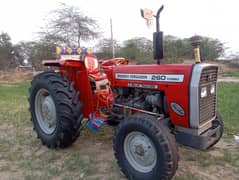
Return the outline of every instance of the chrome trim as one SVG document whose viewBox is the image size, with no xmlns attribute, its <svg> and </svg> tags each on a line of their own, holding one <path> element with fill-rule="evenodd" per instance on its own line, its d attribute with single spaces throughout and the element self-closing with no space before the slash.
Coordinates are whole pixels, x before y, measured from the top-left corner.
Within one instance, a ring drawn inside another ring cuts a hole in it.
<svg viewBox="0 0 239 180">
<path fill-rule="evenodd" d="M 195 135 L 198 136 L 202 134 L 204 132 L 212 127 L 212 121 L 215 120 L 215 117 L 210 120 L 201 125 L 197 128 L 187 128 L 179 126 L 175 126 L 176 131 L 183 132 L 189 134 Z"/>
<path fill-rule="evenodd" d="M 202 63 L 204 64 L 195 64 L 193 67 L 191 80 L 190 85 L 190 120 L 189 119 L 190 127 L 193 128 L 199 128 L 199 85 L 201 74 L 203 69 L 209 67 L 218 67 L 217 65 L 211 64 L 206 64 Z"/>
</svg>

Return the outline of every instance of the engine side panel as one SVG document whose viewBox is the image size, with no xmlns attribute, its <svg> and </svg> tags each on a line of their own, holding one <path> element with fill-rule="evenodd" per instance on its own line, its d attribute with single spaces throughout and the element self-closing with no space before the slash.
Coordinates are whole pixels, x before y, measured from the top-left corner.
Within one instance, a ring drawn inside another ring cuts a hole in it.
<svg viewBox="0 0 239 180">
<path fill-rule="evenodd" d="M 181 65 L 177 64 L 177 65 L 172 64 L 170 65 L 135 65 L 119 66 L 115 66 L 113 69 L 112 77 L 108 77 L 111 81 L 112 87 L 129 87 L 149 89 L 163 91 L 166 96 L 167 103 L 170 117 L 172 123 L 178 126 L 189 127 L 189 85 L 192 68 L 192 65 Z"/>
</svg>

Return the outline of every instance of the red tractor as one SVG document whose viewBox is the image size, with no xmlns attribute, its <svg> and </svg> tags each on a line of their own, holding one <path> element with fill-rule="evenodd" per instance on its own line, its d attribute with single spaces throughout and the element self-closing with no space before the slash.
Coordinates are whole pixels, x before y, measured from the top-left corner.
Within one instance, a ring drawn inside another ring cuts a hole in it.
<svg viewBox="0 0 239 180">
<path fill-rule="evenodd" d="M 42 143 L 51 148 L 63 148 L 72 144 L 78 137 L 82 128 L 82 122 L 83 118 L 87 119 L 87 125 L 95 131 L 105 123 L 116 126 L 113 141 L 113 147 L 118 164 L 125 175 L 130 179 L 142 180 L 171 179 L 174 175 L 178 166 L 179 155 L 176 142 L 199 149 L 208 149 L 219 141 L 223 132 L 223 123 L 216 109 L 216 95 L 218 66 L 199 62 L 192 64 L 168 64 L 160 65 L 160 61 L 163 57 L 163 34 L 159 29 L 159 18 L 163 5 L 158 11 L 156 17 L 157 30 L 153 37 L 154 57 L 158 63 L 150 65 L 129 65 L 127 60 L 119 58 L 99 62 L 95 56 L 86 48 L 57 48 L 57 54 L 62 57 L 57 60 L 47 60 L 42 62 L 46 66 L 56 66 L 60 70 L 43 72 L 35 76 L 31 83 L 29 103 L 32 120 L 35 130 Z M 199 49 L 200 39 L 196 36 L 193 41 L 195 57 L 200 62 Z M 141 15 L 146 16 L 145 11 Z"/>
</svg>

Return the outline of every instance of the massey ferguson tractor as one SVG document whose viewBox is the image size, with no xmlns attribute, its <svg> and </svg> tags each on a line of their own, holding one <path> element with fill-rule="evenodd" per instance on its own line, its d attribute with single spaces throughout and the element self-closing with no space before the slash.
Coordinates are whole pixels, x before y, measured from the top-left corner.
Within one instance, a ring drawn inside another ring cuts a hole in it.
<svg viewBox="0 0 239 180">
<path fill-rule="evenodd" d="M 200 54 L 199 50 L 200 40 L 199 36 L 192 37 L 192 45 L 194 46 L 195 64 L 159 64 L 163 56 L 163 35 L 159 27 L 159 19 L 163 6 L 154 15 L 148 10 L 141 11 L 143 18 L 155 18 L 157 30 L 153 35 L 154 58 L 158 64 L 144 65 L 129 65 L 126 59 L 120 58 L 98 61 L 89 48 L 57 48 L 57 54 L 60 58 L 53 60 L 44 60 L 42 65 L 58 67 L 58 71 L 45 71 L 35 76 L 31 83 L 29 100 L 31 116 L 35 131 L 43 144 L 50 148 L 64 148 L 74 143 L 79 136 L 84 122 L 95 132 L 104 124 L 114 125 L 115 129 L 113 141 L 113 150 L 119 166 L 127 178 L 137 180 L 151 180 L 170 179 L 174 176 L 178 166 L 179 156 L 176 141 L 181 144 L 204 150 L 210 148 L 220 140 L 223 132 L 223 123 L 216 109 L 216 102 L 218 66 L 200 62 Z"/>
</svg>

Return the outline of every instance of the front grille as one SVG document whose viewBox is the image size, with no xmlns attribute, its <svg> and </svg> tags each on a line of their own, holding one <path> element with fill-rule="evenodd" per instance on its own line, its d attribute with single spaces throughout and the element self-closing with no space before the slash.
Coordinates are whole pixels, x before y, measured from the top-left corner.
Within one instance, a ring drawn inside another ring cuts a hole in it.
<svg viewBox="0 0 239 180">
<path fill-rule="evenodd" d="M 200 81 L 200 86 L 210 83 L 216 83 L 217 79 L 218 68 L 216 67 L 208 67 L 204 69 L 203 70 L 201 74 Z"/>
<path fill-rule="evenodd" d="M 203 121 L 204 122 L 208 120 L 210 120 L 215 116 L 216 104 L 216 96 L 215 94 L 204 98 L 202 98 L 200 100 L 199 115 L 200 121 L 199 119 L 200 125 Z"/>
<path fill-rule="evenodd" d="M 203 98 L 200 98 L 200 90 L 199 93 L 199 122 L 200 124 L 207 121 L 212 119 L 215 116 L 216 112 L 216 89 L 214 94 L 210 94 L 210 88 L 212 84 L 215 84 L 215 89 L 216 87 L 217 75 L 218 71 L 218 67 L 208 67 L 204 69 L 203 70 L 201 74 L 199 87 L 200 89 L 203 87 L 207 87 L 207 96 Z"/>
</svg>

